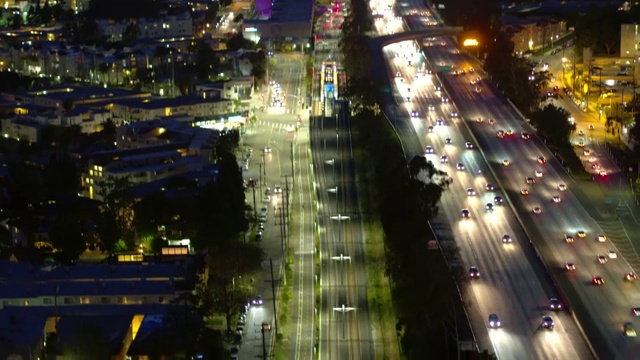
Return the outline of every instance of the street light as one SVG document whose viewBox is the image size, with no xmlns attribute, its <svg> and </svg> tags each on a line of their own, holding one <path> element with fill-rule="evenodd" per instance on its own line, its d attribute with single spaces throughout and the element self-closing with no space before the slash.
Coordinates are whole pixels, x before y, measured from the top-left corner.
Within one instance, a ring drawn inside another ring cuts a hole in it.
<svg viewBox="0 0 640 360">
<path fill-rule="evenodd" d="M 325 164 L 331 165 L 332 167 L 333 176 L 333 180 L 334 184 L 336 183 L 335 172 L 335 159 L 331 159 L 326 161 L 325 160 Z"/>
</svg>

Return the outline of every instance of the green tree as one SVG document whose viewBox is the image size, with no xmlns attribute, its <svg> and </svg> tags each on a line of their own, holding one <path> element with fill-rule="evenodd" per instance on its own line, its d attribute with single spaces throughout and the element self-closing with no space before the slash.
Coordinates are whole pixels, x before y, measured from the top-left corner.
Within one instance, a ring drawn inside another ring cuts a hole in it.
<svg viewBox="0 0 640 360">
<path fill-rule="evenodd" d="M 576 125 L 567 121 L 571 114 L 562 108 L 559 108 L 552 104 L 549 104 L 539 111 L 533 112 L 530 116 L 530 122 L 537 129 L 538 133 L 544 137 L 559 143 L 568 143 L 570 134 L 576 130 Z"/>
<path fill-rule="evenodd" d="M 106 208 L 104 211 L 110 212 L 113 216 L 118 229 L 122 238 L 130 249 L 134 248 L 134 229 L 133 225 L 134 215 L 133 207 L 136 201 L 130 191 L 133 184 L 130 177 L 116 177 L 110 176 L 99 184 L 99 191 L 97 195 L 102 199 Z"/>
<path fill-rule="evenodd" d="M 444 192 L 452 182 L 452 179 L 448 176 L 446 172 L 436 169 L 433 163 L 429 161 L 423 156 L 414 156 L 408 165 L 410 179 L 408 191 L 412 194 L 416 194 L 417 205 L 425 219 L 431 219 L 438 214 L 438 204 Z"/>
<path fill-rule="evenodd" d="M 230 51 L 236 51 L 242 49 L 247 50 L 251 50 L 255 49 L 256 44 L 252 41 L 245 38 L 240 32 L 231 36 L 227 41 L 227 49 Z"/>
<path fill-rule="evenodd" d="M 71 261 L 75 260 L 83 253 L 86 248 L 86 243 L 83 235 L 84 233 L 82 218 L 79 214 L 66 213 L 59 216 L 57 216 L 53 222 L 49 235 L 52 242 L 57 249 L 60 249 L 67 259 Z"/>
<path fill-rule="evenodd" d="M 103 252 L 112 253 L 117 251 L 117 245 L 121 239 L 122 233 L 118 223 L 117 223 L 115 214 L 110 209 L 103 207 L 100 212 L 96 221 L 97 226 L 96 230 L 100 239 L 100 248 Z"/>
<path fill-rule="evenodd" d="M 127 45 L 130 45 L 135 44 L 138 38 L 140 31 L 137 24 L 134 22 L 130 22 L 127 26 L 123 34 L 123 43 Z"/>
<path fill-rule="evenodd" d="M 211 47 L 207 43 L 203 42 L 198 43 L 196 58 L 196 69 L 199 79 L 208 79 L 210 74 L 216 71 L 220 66 L 220 61 Z"/>
<path fill-rule="evenodd" d="M 86 322 L 77 326 L 63 345 L 64 358 L 71 360 L 83 360 L 87 359 L 104 360 L 110 360 L 112 355 L 110 349 L 108 338 L 94 325 L 88 322 Z"/>
<path fill-rule="evenodd" d="M 49 198 L 54 199 L 59 199 L 65 196 L 73 196 L 78 193 L 80 186 L 80 175 L 75 162 L 67 152 L 62 151 L 52 154 L 49 161 L 45 166 L 43 172 L 45 184 L 49 194 Z"/>
</svg>

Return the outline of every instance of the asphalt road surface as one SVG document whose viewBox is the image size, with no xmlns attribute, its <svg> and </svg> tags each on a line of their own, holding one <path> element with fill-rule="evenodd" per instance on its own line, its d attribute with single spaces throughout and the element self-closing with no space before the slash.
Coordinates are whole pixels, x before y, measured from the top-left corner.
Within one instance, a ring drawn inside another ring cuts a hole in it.
<svg viewBox="0 0 640 360">
<path fill-rule="evenodd" d="M 587 358 L 591 356 L 575 324 L 564 312 L 552 313 L 548 307 L 548 297 L 555 296 L 543 268 L 535 259 L 525 234 L 519 226 L 513 213 L 507 205 L 494 205 L 494 211 L 488 212 L 485 207 L 487 203 L 494 203 L 494 196 L 501 196 L 506 199 L 510 194 L 500 187 L 479 150 L 466 148 L 465 142 L 470 141 L 475 147 L 479 146 L 468 133 L 463 123 L 465 117 L 473 118 L 461 110 L 459 116 L 451 116 L 459 110 L 441 98 L 449 96 L 441 91 L 435 91 L 440 84 L 434 75 L 416 75 L 421 61 L 404 54 L 413 52 L 413 44 L 407 43 L 388 50 L 389 74 L 394 80 L 399 106 L 391 114 L 392 120 L 404 141 L 406 151 L 424 155 L 426 145 L 430 145 L 434 153 L 426 156 L 450 175 L 455 180 L 442 199 L 442 215 L 432 224 L 441 241 L 455 241 L 460 248 L 462 261 L 466 266 L 477 266 L 481 274 L 480 279 L 472 281 L 470 298 L 465 299 L 480 348 L 489 348 L 500 358 L 542 359 Z M 470 108 L 475 108 L 477 99 L 471 90 L 464 94 L 451 94 L 453 100 L 466 104 Z M 433 48 L 456 55 L 449 39 L 435 39 Z M 541 329 L 541 317 L 548 314 L 555 316 L 555 331 Z M 502 328 L 488 330 L 488 314 L 497 313 L 502 323 Z M 468 209 L 471 215 L 469 219 L 461 219 L 461 209 Z M 512 244 L 503 244 L 503 235 L 508 235 L 512 240 Z M 486 183 L 493 183 L 496 190 L 486 191 Z M 443 155 L 448 155 L 448 163 L 442 164 L 439 159 Z M 458 162 L 464 164 L 464 171 L 455 169 Z M 477 195 L 469 196 L 466 189 L 473 189 Z M 410 138 L 417 136 L 419 149 Z M 442 119 L 443 124 L 438 127 L 436 119 Z M 433 132 L 429 132 L 428 126 L 433 126 Z M 410 126 L 398 124 L 409 122 Z M 416 110 L 416 116 L 409 115 Z"/>
</svg>

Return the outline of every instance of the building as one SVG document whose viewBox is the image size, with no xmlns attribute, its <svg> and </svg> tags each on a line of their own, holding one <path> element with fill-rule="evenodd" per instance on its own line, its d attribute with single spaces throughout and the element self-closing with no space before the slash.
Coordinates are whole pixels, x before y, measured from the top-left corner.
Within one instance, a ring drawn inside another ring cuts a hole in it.
<svg viewBox="0 0 640 360">
<path fill-rule="evenodd" d="M 302 47 L 303 49 L 307 47 L 312 36 L 313 18 L 313 10 L 314 2 L 311 0 L 298 1 L 294 0 L 276 0 L 272 2 L 268 0 L 260 0 L 256 2 L 256 12 L 260 18 L 243 21 L 243 35 L 244 37 L 257 43 L 261 41 L 287 41 Z"/>
<path fill-rule="evenodd" d="M 161 39 L 184 38 L 189 38 L 193 36 L 193 22 L 190 14 L 186 12 L 179 15 L 172 15 L 154 19 L 141 18 L 130 21 L 124 21 L 118 22 L 108 19 L 101 19 L 97 20 L 98 28 L 101 33 L 107 37 L 109 42 L 118 42 L 123 41 L 124 36 L 128 29 L 135 26 L 137 34 L 136 39 Z"/>
<path fill-rule="evenodd" d="M 237 100 L 246 100 L 250 99 L 253 93 L 254 81 L 254 76 L 244 76 L 242 77 L 235 77 L 228 79 L 200 85 L 196 85 L 196 92 L 201 93 L 205 93 L 218 92 L 222 98 Z"/>
<path fill-rule="evenodd" d="M 521 55 L 527 52 L 537 50 L 543 47 L 551 48 L 560 45 L 556 42 L 567 34 L 566 20 L 556 20 L 546 17 L 534 17 L 524 18 L 507 16 L 503 16 L 501 20 L 505 31 L 510 34 L 514 45 L 514 53 Z"/>
<path fill-rule="evenodd" d="M 621 27 L 620 54 L 621 57 L 628 58 L 636 58 L 640 57 L 640 25 L 633 23 L 635 24 L 622 24 Z"/>
<path fill-rule="evenodd" d="M 204 118 L 232 112 L 234 105 L 232 100 L 223 98 L 218 93 L 213 96 L 187 96 L 165 99 L 126 99 L 113 102 L 112 108 L 114 119 L 120 119 L 129 122 L 146 121 L 169 116 L 184 115 Z"/>
</svg>

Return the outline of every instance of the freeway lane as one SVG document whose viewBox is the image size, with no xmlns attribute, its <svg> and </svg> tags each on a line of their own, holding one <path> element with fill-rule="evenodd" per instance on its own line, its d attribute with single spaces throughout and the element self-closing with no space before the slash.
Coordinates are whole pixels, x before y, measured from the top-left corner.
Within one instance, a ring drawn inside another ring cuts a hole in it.
<svg viewBox="0 0 640 360">
<path fill-rule="evenodd" d="M 599 243 L 595 234 L 604 232 L 585 210 L 571 191 L 561 192 L 557 190 L 557 183 L 564 182 L 571 189 L 574 184 L 538 138 L 534 136 L 527 141 L 518 138 L 519 131 L 533 132 L 528 125 L 524 123 L 515 111 L 506 106 L 501 95 L 492 87 L 484 84 L 478 102 L 459 102 L 458 108 L 489 158 L 497 159 L 510 157 L 511 165 L 507 167 L 493 163 L 492 167 L 499 177 L 531 238 L 550 266 L 556 278 L 573 302 L 580 301 L 584 304 L 585 311 L 576 306 L 583 324 L 587 329 L 595 346 L 597 342 L 593 327 L 597 326 L 602 337 L 606 339 L 608 349 L 602 346 L 597 347 L 601 355 L 611 351 L 616 358 L 627 359 L 640 352 L 640 345 L 631 339 L 625 338 L 622 329 L 623 322 L 634 321 L 629 310 L 640 301 L 637 284 L 623 282 L 623 275 L 631 270 L 623 258 L 611 259 L 604 265 L 597 261 L 597 255 L 605 255 L 612 246 L 609 242 Z M 463 77 L 444 74 L 444 83 L 453 98 L 468 98 L 472 90 Z M 434 48 L 428 53 L 435 62 L 443 61 L 453 63 L 457 66 L 472 59 L 463 59 L 448 51 Z M 525 197 L 518 194 L 519 190 L 526 185 L 523 178 L 533 175 L 536 169 L 543 171 L 545 176 L 537 179 L 539 183 L 530 188 L 530 195 Z M 587 231 L 587 237 L 569 245 L 563 241 L 564 234 L 575 235 L 578 230 Z M 496 126 L 478 125 L 470 119 L 477 116 L 496 119 Z M 517 135 L 513 138 L 500 139 L 495 135 L 498 129 L 512 129 Z M 565 261 L 573 261 L 578 269 L 568 274 L 560 270 Z M 593 275 L 604 276 L 605 284 L 601 286 L 594 286 L 590 280 Z M 547 164 L 539 165 L 535 159 L 543 154 L 548 160 Z M 551 202 L 552 195 L 562 195 L 562 203 L 556 204 Z M 532 213 L 533 206 L 541 206 L 543 213 L 537 215 Z M 586 319 L 587 312 L 594 321 Z"/>
<path fill-rule="evenodd" d="M 535 270 L 527 260 L 526 237 L 519 228 L 511 225 L 517 223 L 508 207 L 496 206 L 494 212 L 487 212 L 484 205 L 494 202 L 494 196 L 503 196 L 500 191 L 487 191 L 485 187 L 488 182 L 495 184 L 478 150 L 465 148 L 465 142 L 471 140 L 460 133 L 461 119 L 450 116 L 456 109 L 449 103 L 443 103 L 441 97 L 447 94 L 434 91 L 439 84 L 433 75 L 428 75 L 410 84 L 416 73 L 413 67 L 402 66 L 402 56 L 397 57 L 392 45 L 386 48 L 392 76 L 399 71 L 402 76 L 395 81 L 403 97 L 413 94 L 412 103 L 403 105 L 409 112 L 418 111 L 419 116 L 410 120 L 424 148 L 428 145 L 434 149 L 434 154 L 426 154 L 427 158 L 451 176 L 454 181 L 442 198 L 441 213 L 433 227 L 439 227 L 438 221 L 451 225 L 454 239 L 461 250 L 462 262 L 467 266 L 478 266 L 482 278 L 471 283 L 471 298 L 466 301 L 472 311 L 479 314 L 471 317 L 481 348 L 489 348 L 501 358 L 537 359 L 590 358 L 583 348 L 576 349 L 566 345 L 573 342 L 571 338 L 576 332 L 572 322 L 563 314 L 556 314 L 556 332 L 541 331 L 541 316 L 548 314 L 547 301 L 552 292 L 541 284 Z M 503 329 L 486 331 L 488 314 L 497 313 L 503 324 Z M 463 208 L 470 209 L 472 219 L 462 220 L 460 213 Z M 502 244 L 503 235 L 508 235 L 513 240 L 513 244 Z M 403 44 L 397 46 L 397 52 L 408 51 L 409 45 Z M 448 155 L 448 164 L 440 164 L 441 155 Z M 461 172 L 455 167 L 459 161 L 466 169 Z M 467 189 L 474 189 L 477 196 L 468 196 Z M 438 127 L 436 119 L 443 119 L 444 125 Z M 447 138 L 451 140 L 451 144 L 444 144 Z M 431 134 L 428 129 L 429 125 L 434 128 Z M 428 111 L 431 104 L 435 110 Z"/>
</svg>

